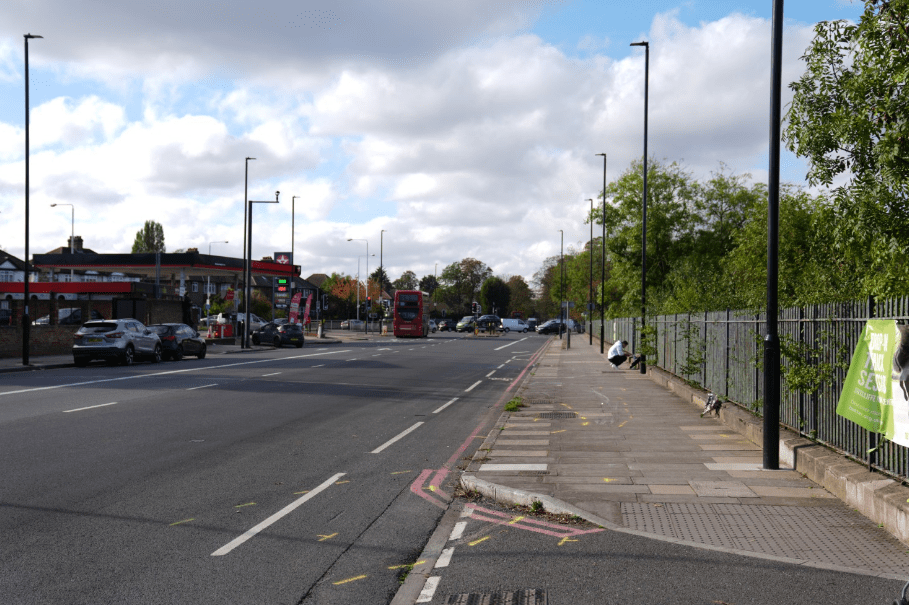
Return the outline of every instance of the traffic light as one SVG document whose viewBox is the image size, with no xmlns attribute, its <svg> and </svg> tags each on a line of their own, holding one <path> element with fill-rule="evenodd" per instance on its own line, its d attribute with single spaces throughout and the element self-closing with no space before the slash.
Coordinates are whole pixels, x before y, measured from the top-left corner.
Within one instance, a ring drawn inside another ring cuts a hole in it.
<svg viewBox="0 0 909 605">
<path fill-rule="evenodd" d="M 371 296 L 367 296 L 367 309 L 370 309 L 372 305 L 371 300 Z"/>
</svg>

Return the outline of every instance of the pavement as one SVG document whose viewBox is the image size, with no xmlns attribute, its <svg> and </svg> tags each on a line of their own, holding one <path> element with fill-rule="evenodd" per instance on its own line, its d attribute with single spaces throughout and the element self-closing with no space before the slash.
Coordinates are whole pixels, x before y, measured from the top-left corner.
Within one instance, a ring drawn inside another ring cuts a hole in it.
<svg viewBox="0 0 909 605">
<path fill-rule="evenodd" d="M 909 549 L 883 527 L 795 469 L 762 470 L 762 447 L 721 422 L 735 413 L 701 417 L 702 409 L 625 364 L 614 370 L 601 353 L 597 339 L 591 347 L 587 335 L 574 336 L 571 348 L 555 336 L 537 356 L 527 377 L 516 390 L 526 406 L 515 412 L 504 412 L 461 477 L 462 487 L 506 503 L 528 505 L 538 499 L 548 511 L 575 514 L 611 530 L 720 551 L 853 573 L 903 580 L 909 578 Z M 875 474 L 876 484 L 896 483 Z"/>
</svg>

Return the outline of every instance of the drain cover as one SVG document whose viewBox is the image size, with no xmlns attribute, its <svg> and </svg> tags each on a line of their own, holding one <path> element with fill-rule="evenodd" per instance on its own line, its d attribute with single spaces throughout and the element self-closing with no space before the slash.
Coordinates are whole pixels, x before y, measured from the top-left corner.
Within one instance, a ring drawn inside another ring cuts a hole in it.
<svg viewBox="0 0 909 605">
<path fill-rule="evenodd" d="M 544 419 L 572 419 L 577 418 L 577 413 L 573 412 L 542 412 L 537 415 L 537 418 Z"/>
<path fill-rule="evenodd" d="M 444 605 L 548 605 L 548 600 L 545 591 L 538 589 L 528 589 L 516 591 L 483 594 L 477 593 L 473 593 L 454 595 L 450 595 Z"/>
<path fill-rule="evenodd" d="M 531 405 L 536 404 L 554 404 L 555 402 L 554 400 L 550 399 L 531 399 L 526 402 L 526 403 Z"/>
<path fill-rule="evenodd" d="M 540 476 L 549 475 L 549 471 L 519 471 L 518 474 L 520 476 Z"/>
</svg>

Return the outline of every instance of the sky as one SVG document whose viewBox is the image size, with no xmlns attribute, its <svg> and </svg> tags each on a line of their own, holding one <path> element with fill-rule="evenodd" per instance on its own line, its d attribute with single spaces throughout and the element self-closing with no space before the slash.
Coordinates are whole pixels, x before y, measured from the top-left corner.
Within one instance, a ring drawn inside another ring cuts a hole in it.
<svg viewBox="0 0 909 605">
<path fill-rule="evenodd" d="M 530 281 L 546 257 L 560 254 L 560 230 L 564 230 L 566 249 L 582 247 L 590 236 L 585 214 L 602 187 L 604 152 L 610 182 L 643 154 L 644 50 L 628 44 L 646 39 L 650 44 L 648 153 L 657 160 L 678 161 L 699 180 L 720 168 L 766 183 L 768 163 L 771 0 L 459 0 L 348 0 L 342 3 L 325 0 L 160 0 L 136 1 L 6 0 L 0 4 L 0 248 L 22 258 L 25 244 L 25 92 L 23 33 L 44 36 L 29 42 L 30 137 L 30 254 L 39 254 L 67 244 L 72 226 L 86 247 L 101 253 L 129 253 L 136 233 L 148 219 L 162 223 L 168 252 L 194 247 L 205 253 L 242 257 L 245 171 L 248 164 L 248 199 L 281 203 L 253 205 L 253 259 L 292 249 L 303 276 L 320 273 L 365 274 L 382 262 L 391 280 L 410 270 L 421 278 L 469 256 L 483 261 L 500 277 L 519 275 Z M 819 20 L 858 19 L 864 4 L 847 0 L 801 0 L 786 2 L 783 63 L 784 109 L 792 97 L 785 87 L 805 71 L 801 57 Z M 780 164 L 783 181 L 805 185 L 806 162 L 785 151 Z"/>
</svg>

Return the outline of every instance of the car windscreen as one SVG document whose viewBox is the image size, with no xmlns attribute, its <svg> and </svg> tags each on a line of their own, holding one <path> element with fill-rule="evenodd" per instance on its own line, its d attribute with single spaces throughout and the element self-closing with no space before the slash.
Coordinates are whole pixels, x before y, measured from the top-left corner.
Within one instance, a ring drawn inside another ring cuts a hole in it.
<svg viewBox="0 0 909 605">
<path fill-rule="evenodd" d="M 88 322 L 79 329 L 79 332 L 84 334 L 93 333 L 104 333 L 119 329 L 119 324 L 112 322 Z"/>
<path fill-rule="evenodd" d="M 152 326 L 147 326 L 151 331 L 160 335 L 166 334 L 170 331 L 171 327 L 163 325 L 150 325 Z"/>
<path fill-rule="evenodd" d="M 465 316 L 459 321 L 464 322 L 472 321 L 475 318 L 472 316 Z"/>
<path fill-rule="evenodd" d="M 399 294 L 398 299 L 398 306 L 416 306 L 419 302 L 419 295 L 415 294 Z"/>
</svg>

